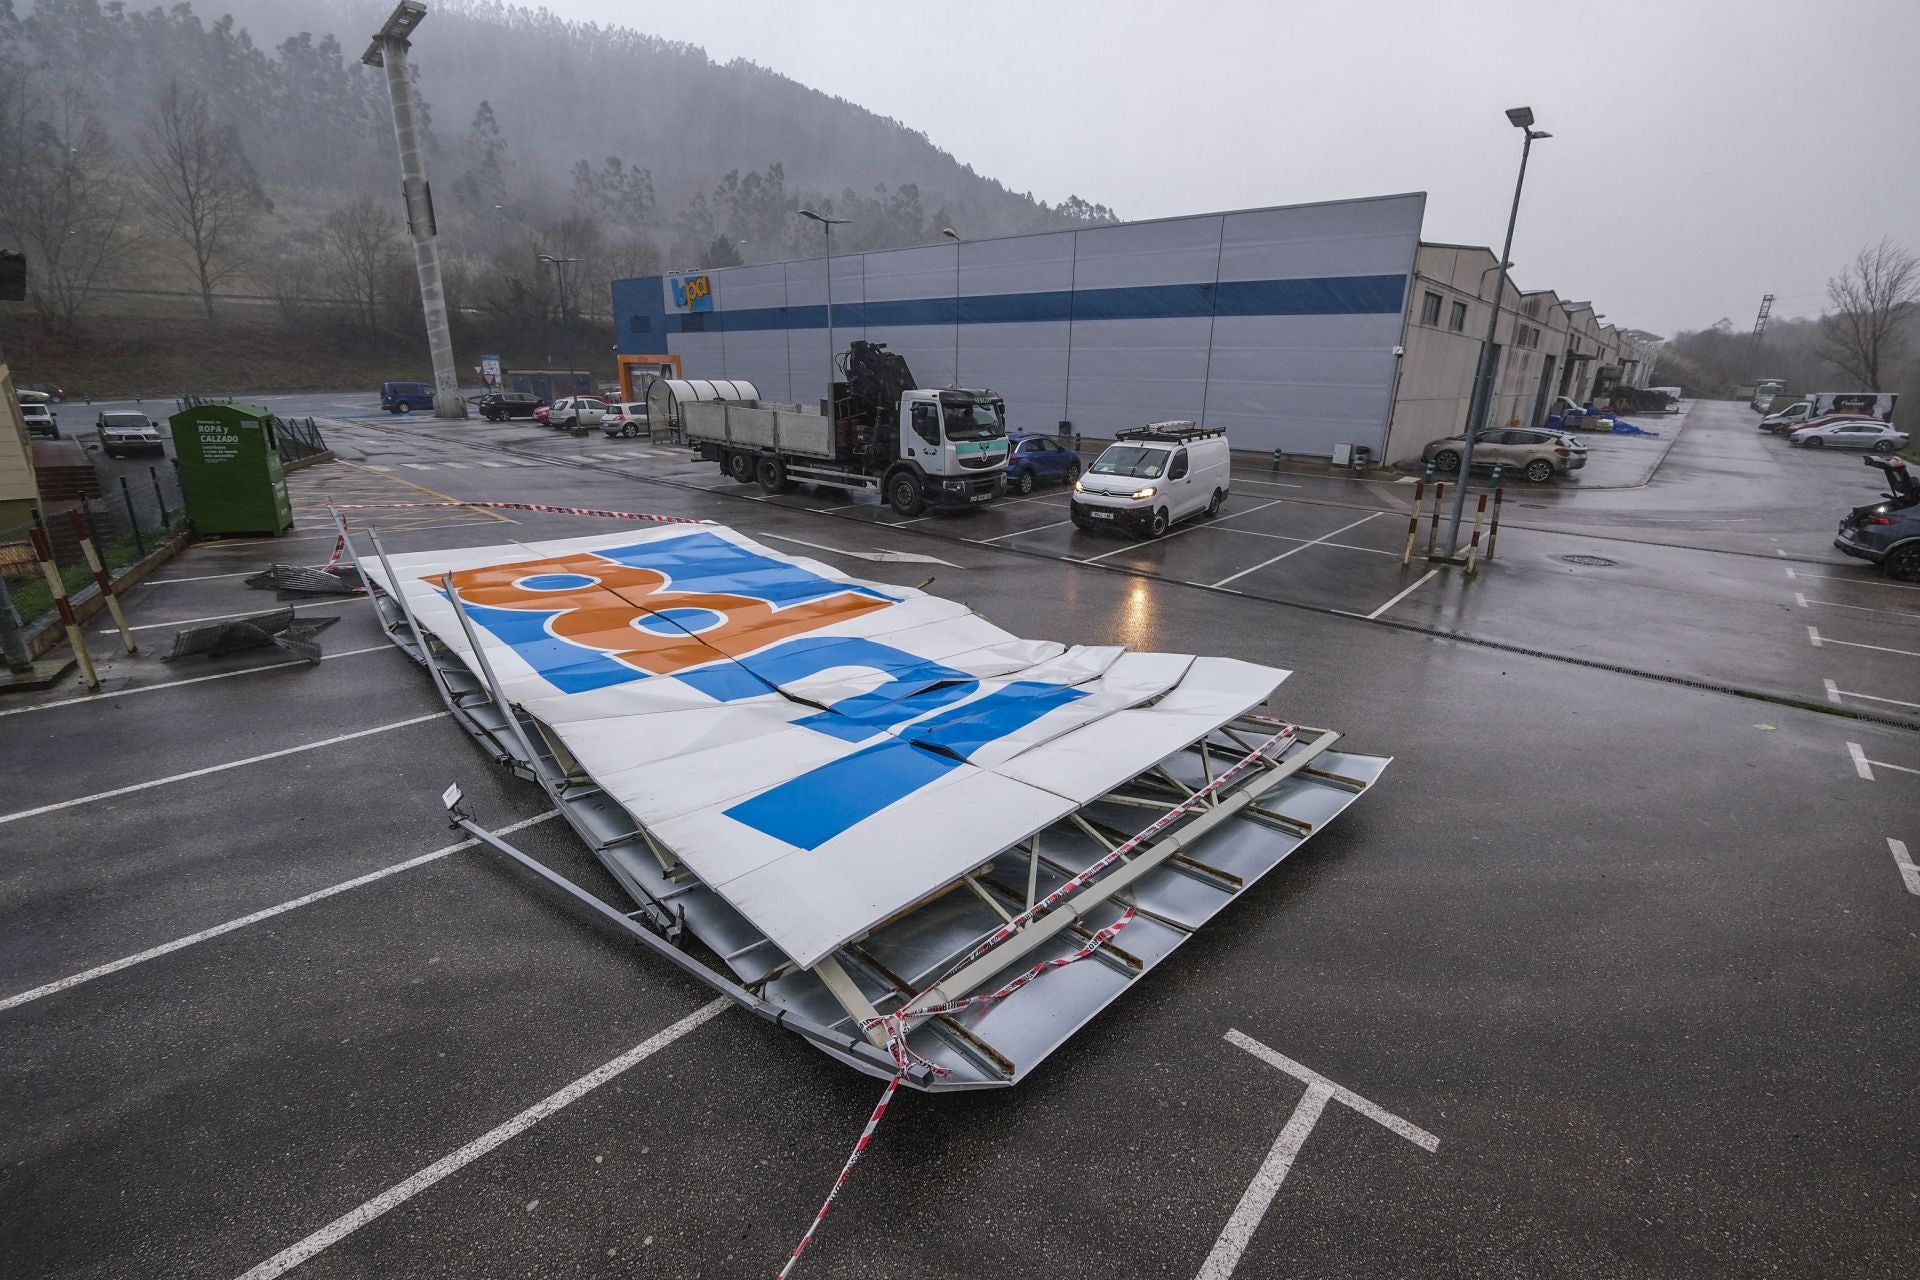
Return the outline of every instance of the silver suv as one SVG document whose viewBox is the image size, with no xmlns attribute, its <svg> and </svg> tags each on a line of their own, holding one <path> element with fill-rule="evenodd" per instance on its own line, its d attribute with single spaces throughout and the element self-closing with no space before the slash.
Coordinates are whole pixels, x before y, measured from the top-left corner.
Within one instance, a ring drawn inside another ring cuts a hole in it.
<svg viewBox="0 0 1920 1280">
<path fill-rule="evenodd" d="M 1586 447 L 1577 437 L 1556 431 L 1533 428 L 1484 429 L 1475 439 L 1472 460 L 1475 467 L 1490 467 L 1497 464 L 1520 473 L 1534 483 L 1546 483 L 1557 474 L 1567 474 L 1584 467 L 1587 459 Z M 1459 470 L 1465 442 L 1464 434 L 1430 442 L 1423 451 L 1423 460 L 1431 462 L 1439 473 L 1452 474 Z"/>
<path fill-rule="evenodd" d="M 149 453 L 163 456 L 165 439 L 158 427 L 142 412 L 103 412 L 97 418 L 96 427 L 98 439 L 109 458 L 119 458 L 135 453 Z"/>
</svg>

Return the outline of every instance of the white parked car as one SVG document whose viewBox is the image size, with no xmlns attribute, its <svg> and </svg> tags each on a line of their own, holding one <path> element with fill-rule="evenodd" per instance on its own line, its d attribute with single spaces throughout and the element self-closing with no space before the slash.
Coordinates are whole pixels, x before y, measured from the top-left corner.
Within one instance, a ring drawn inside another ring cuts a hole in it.
<svg viewBox="0 0 1920 1280">
<path fill-rule="evenodd" d="M 47 404 L 38 402 L 23 402 L 21 406 L 21 413 L 29 436 L 44 436 L 58 439 L 59 435 L 56 416 Z"/>
<path fill-rule="evenodd" d="M 1074 524 L 1081 529 L 1118 527 L 1156 538 L 1177 522 L 1194 516 L 1217 513 L 1230 492 L 1230 452 L 1224 429 L 1200 427 L 1191 422 L 1160 422 L 1141 429 L 1123 431 L 1074 485 L 1069 511 Z"/>
<path fill-rule="evenodd" d="M 1865 449 L 1870 452 L 1898 452 L 1909 443 L 1909 435 L 1887 424 L 1871 420 L 1844 420 L 1798 429 L 1789 434 L 1788 443 L 1797 446 Z"/>
<path fill-rule="evenodd" d="M 647 405 L 643 402 L 609 402 L 606 407 L 601 424 L 602 431 L 609 437 L 634 437 L 649 433 L 649 422 Z"/>
<path fill-rule="evenodd" d="M 547 425 L 559 429 L 599 426 L 602 422 L 607 408 L 606 403 L 594 397 L 565 397 L 553 402 L 548 414 Z"/>
</svg>

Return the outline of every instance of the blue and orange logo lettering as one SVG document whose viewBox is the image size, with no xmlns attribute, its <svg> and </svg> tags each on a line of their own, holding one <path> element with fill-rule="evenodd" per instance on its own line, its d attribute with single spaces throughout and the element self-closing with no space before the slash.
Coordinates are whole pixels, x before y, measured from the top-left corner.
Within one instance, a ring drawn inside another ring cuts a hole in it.
<svg viewBox="0 0 1920 1280">
<path fill-rule="evenodd" d="M 712 296 L 710 276 L 704 275 L 671 279 L 675 307 L 699 312 L 712 311 Z"/>
<path fill-rule="evenodd" d="M 899 603 L 875 588 L 822 577 L 793 563 L 764 556 L 707 532 L 669 539 L 458 572 L 452 578 L 466 612 L 557 689 L 573 694 L 647 678 L 673 677 L 723 703 L 767 695 L 788 684 L 831 669 L 868 669 L 885 674 L 884 684 L 792 721 L 797 726 L 868 747 L 739 803 L 725 811 L 736 820 L 797 847 L 814 848 L 956 768 L 976 750 L 1085 695 L 1065 685 L 1014 681 L 980 698 L 976 676 L 864 637 L 812 634 Z"/>
</svg>

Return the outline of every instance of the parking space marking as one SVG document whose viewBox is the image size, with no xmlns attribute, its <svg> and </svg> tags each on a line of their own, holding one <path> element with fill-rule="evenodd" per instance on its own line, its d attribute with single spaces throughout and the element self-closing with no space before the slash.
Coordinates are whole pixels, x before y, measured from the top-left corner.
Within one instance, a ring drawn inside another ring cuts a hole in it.
<svg viewBox="0 0 1920 1280">
<path fill-rule="evenodd" d="M 256 569 L 249 569 L 235 572 L 180 578 L 147 579 L 137 585 L 152 586 L 195 582 L 236 577 L 251 576 L 261 571 Z"/>
<path fill-rule="evenodd" d="M 1244 477 L 1232 480 L 1230 471 L 1230 483 L 1248 484 L 1271 487 L 1304 488 L 1301 484 L 1285 482 L 1277 482 L 1265 480 L 1256 480 Z"/>
<path fill-rule="evenodd" d="M 470 838 L 339 883 L 86 970 L 0 1000 L 0 1013 L 8 1010 L 269 919 L 411 869 L 428 864 L 479 844 L 478 839 Z M 558 810 L 551 810 L 500 829 L 496 834 L 503 835 L 522 830 L 558 816 Z"/>
<path fill-rule="evenodd" d="M 79 705 L 210 681 L 244 676 L 291 667 L 311 666 L 304 660 L 297 659 L 288 661 L 105 692 L 78 696 L 27 706 L 0 710 L 0 717 L 33 713 L 68 706 Z M 388 643 L 361 648 L 322 654 L 320 661 L 384 651 L 395 648 Z"/>
<path fill-rule="evenodd" d="M 494 469 L 501 469 L 508 465 L 497 461 L 483 460 L 476 463 L 480 467 Z"/>
<path fill-rule="evenodd" d="M 1815 627 L 1807 626 L 1810 643 L 1817 648 L 1829 644 L 1859 648 L 1905 656 L 1920 657 L 1920 652 L 1899 649 L 1856 642 L 1838 640 L 1828 636 L 1822 636 Z"/>
<path fill-rule="evenodd" d="M 1435 568 L 1428 570 L 1425 574 L 1374 611 L 1366 615 L 1367 620 L 1376 620 L 1396 604 L 1405 598 L 1438 574 L 1439 570 Z"/>
<path fill-rule="evenodd" d="M 1888 836 L 1887 843 L 1898 868 L 1903 882 L 1909 893 L 1920 896 L 1920 867 L 1916 867 L 1904 843 Z"/>
<path fill-rule="evenodd" d="M 1330 539 L 1370 521 L 1386 513 L 1377 511 L 1369 514 L 1322 537 L 1309 541 L 1211 584 L 1217 588 Z"/>
<path fill-rule="evenodd" d="M 164 786 L 250 765 L 318 749 L 443 718 L 451 714 L 443 710 L 329 738 L 206 767 L 33 808 L 0 815 L 0 825 Z"/>
<path fill-rule="evenodd" d="M 1830 703 L 1840 704 L 1844 696 L 1912 708 L 1920 708 L 1920 703 L 1910 702 L 1839 689 L 1833 679 L 1824 679 L 1823 684 Z"/>
<path fill-rule="evenodd" d="M 1031 528 L 1012 531 L 986 539 L 966 539 L 980 545 L 990 545 L 1004 538 L 1009 538 L 1065 526 L 1073 523 L 1071 519 L 1051 523 Z"/>
<path fill-rule="evenodd" d="M 1438 1150 L 1439 1138 L 1233 1028 L 1223 1038 L 1272 1066 L 1301 1081 L 1307 1088 L 1196 1275 L 1198 1280 L 1226 1280 L 1237 1267 L 1261 1221 L 1286 1178 L 1299 1151 L 1331 1100 L 1341 1103 L 1430 1152 Z"/>
<path fill-rule="evenodd" d="M 1848 741 L 1847 747 L 1858 776 L 1864 780 L 1873 781 L 1874 777 L 1868 761 L 1860 744 Z"/>
<path fill-rule="evenodd" d="M 138 631 L 171 627 L 181 627 L 207 622 L 257 616 L 275 611 L 271 610 L 256 609 L 224 615 L 217 615 L 174 621 L 143 624 L 128 627 L 132 631 Z M 329 603 L 347 604 L 368 602 L 369 596 L 342 597 Z M 117 628 L 100 629 L 97 634 L 106 635 L 118 635 Z"/>
<path fill-rule="evenodd" d="M 729 1000 L 720 997 L 571 1083 L 436 1162 L 424 1168 L 273 1257 L 245 1272 L 239 1280 L 271 1280 L 306 1262 L 349 1235 L 603 1085 L 692 1032 L 728 1008 Z"/>
<path fill-rule="evenodd" d="M 1858 611 L 1881 613 L 1920 621 L 1920 613 L 1897 610 L 1881 609 L 1816 599 L 1810 599 L 1800 592 L 1794 592 L 1795 599 L 1799 607 L 1807 608 L 1813 605 L 1851 609 Z"/>
<path fill-rule="evenodd" d="M 1203 528 L 1217 527 L 1220 522 L 1251 514 L 1278 504 L 1284 499 L 1274 499 L 1243 511 L 1235 511 L 1208 523 L 1190 523 L 1156 540 L 1149 542 L 1130 542 L 1099 555 L 1082 559 L 1071 557 L 1062 557 L 1074 563 L 1093 564 L 1113 555 L 1147 546 L 1157 546 L 1184 534 Z"/>
</svg>

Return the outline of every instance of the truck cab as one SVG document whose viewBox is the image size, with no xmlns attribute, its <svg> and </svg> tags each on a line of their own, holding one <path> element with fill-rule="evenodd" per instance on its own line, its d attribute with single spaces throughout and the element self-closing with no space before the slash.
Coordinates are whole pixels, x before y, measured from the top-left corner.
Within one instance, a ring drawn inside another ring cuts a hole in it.
<svg viewBox="0 0 1920 1280">
<path fill-rule="evenodd" d="M 885 493 L 890 505 L 903 514 L 916 514 L 923 506 L 957 507 L 989 502 L 1004 493 L 1007 446 L 1003 401 L 986 391 L 950 390 L 910 390 L 902 394 L 899 410 L 900 431 L 897 455 L 900 465 L 891 473 Z"/>
</svg>

